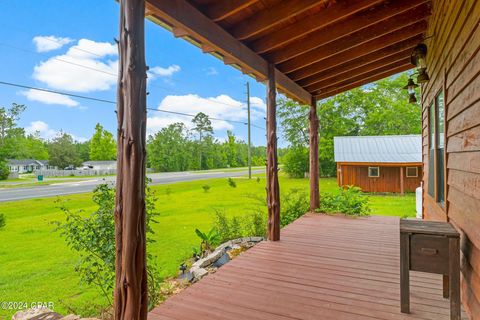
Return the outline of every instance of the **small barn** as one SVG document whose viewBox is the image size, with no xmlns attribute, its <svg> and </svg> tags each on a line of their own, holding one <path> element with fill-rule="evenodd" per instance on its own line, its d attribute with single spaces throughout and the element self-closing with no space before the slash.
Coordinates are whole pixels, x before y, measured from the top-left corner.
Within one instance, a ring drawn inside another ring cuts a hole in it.
<svg viewBox="0 0 480 320">
<path fill-rule="evenodd" d="M 353 185 L 359 187 L 366 192 L 388 192 L 404 194 L 406 192 L 413 192 L 421 185 L 422 173 L 422 140 L 420 135 L 394 135 L 389 136 L 347 136 L 334 138 L 334 154 L 337 167 L 337 182 L 339 186 Z"/>
</svg>

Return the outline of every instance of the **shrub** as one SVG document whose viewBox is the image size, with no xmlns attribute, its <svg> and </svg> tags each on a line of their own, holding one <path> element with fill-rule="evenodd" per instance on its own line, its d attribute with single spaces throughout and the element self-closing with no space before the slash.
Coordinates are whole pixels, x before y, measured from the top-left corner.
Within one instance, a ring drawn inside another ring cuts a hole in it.
<svg viewBox="0 0 480 320">
<path fill-rule="evenodd" d="M 236 183 L 233 179 L 229 177 L 227 181 L 228 181 L 228 185 L 233 188 L 236 188 L 237 187 Z"/>
<path fill-rule="evenodd" d="M 4 214 L 0 214 L 0 230 L 4 228 L 6 225 L 6 219 Z"/>
<path fill-rule="evenodd" d="M 243 228 L 244 234 L 246 236 L 255 236 L 266 237 L 266 229 L 267 222 L 266 215 L 261 211 L 255 211 L 245 217 Z"/>
<path fill-rule="evenodd" d="M 115 224 L 114 220 L 115 188 L 103 183 L 95 188 L 92 199 L 99 208 L 87 217 L 83 210 L 73 212 L 67 206 L 66 202 L 58 202 L 58 207 L 64 214 L 66 218 L 64 222 L 55 221 L 56 229 L 65 239 L 68 246 L 79 253 L 80 259 L 75 269 L 79 273 L 81 282 L 99 287 L 110 304 L 115 283 Z M 159 287 L 161 279 L 158 268 L 155 262 L 156 257 L 147 251 L 147 270 L 149 302 L 149 308 L 153 308 L 160 300 Z M 154 241 L 151 236 L 154 232 L 151 227 L 151 223 L 157 223 L 155 218 L 158 214 L 155 207 L 156 198 L 154 193 L 147 185 L 146 192 L 146 215 L 147 249 Z"/>
<path fill-rule="evenodd" d="M 219 241 L 219 235 L 216 229 L 212 228 L 208 233 L 204 233 L 198 229 L 194 229 L 198 237 L 202 240 L 200 246 L 200 250 L 201 256 L 205 256 L 209 253 L 212 252 Z"/>
<path fill-rule="evenodd" d="M 212 227 L 218 232 L 220 243 L 226 242 L 226 241 L 243 237 L 256 236 L 266 237 L 266 216 L 260 211 L 256 211 L 251 214 L 241 217 L 235 216 L 231 218 L 227 218 L 224 212 L 217 210 L 215 213 L 216 216 Z"/>
<path fill-rule="evenodd" d="M 260 177 L 257 177 L 256 180 L 257 183 L 261 182 L 260 181 Z"/>
<path fill-rule="evenodd" d="M 9 167 L 8 167 L 6 162 L 4 160 L 0 160 L 0 180 L 6 180 L 8 177 L 10 173 Z"/>
<path fill-rule="evenodd" d="M 331 213 L 343 213 L 347 215 L 352 215 L 357 216 L 368 215 L 371 210 L 369 204 L 369 198 L 362 194 L 360 188 L 352 186 L 348 186 L 347 188 L 340 188 L 338 194 L 326 193 L 322 194 L 320 204 L 320 208 L 316 211 L 320 212 Z"/>
<path fill-rule="evenodd" d="M 300 147 L 294 147 L 290 148 L 283 158 L 285 172 L 292 178 L 304 178 L 305 173 L 309 171 L 309 152 L 307 148 L 299 146 Z"/>
<path fill-rule="evenodd" d="M 206 184 L 202 186 L 203 189 L 205 193 L 208 193 L 211 187 L 209 187 L 211 186 Z"/>
<path fill-rule="evenodd" d="M 216 230 L 219 237 L 219 241 L 222 243 L 229 240 L 241 237 L 242 235 L 242 231 L 240 227 L 240 220 L 236 217 L 232 218 L 231 220 L 227 218 L 224 212 L 217 210 L 215 212 L 215 219 L 212 227 Z"/>
<path fill-rule="evenodd" d="M 281 228 L 289 224 L 297 219 L 309 211 L 309 201 L 308 197 L 306 193 L 299 189 L 291 189 L 283 198 L 281 204 Z"/>
</svg>

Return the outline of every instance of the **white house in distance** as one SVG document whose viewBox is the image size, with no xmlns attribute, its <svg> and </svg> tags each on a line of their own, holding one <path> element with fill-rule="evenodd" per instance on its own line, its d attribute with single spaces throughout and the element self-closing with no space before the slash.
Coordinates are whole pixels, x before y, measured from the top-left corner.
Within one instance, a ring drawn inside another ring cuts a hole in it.
<svg viewBox="0 0 480 320">
<path fill-rule="evenodd" d="M 88 167 L 89 169 L 96 170 L 116 170 L 117 166 L 115 159 L 110 161 L 87 161 L 82 163 L 83 167 L 86 168 Z"/>
<path fill-rule="evenodd" d="M 18 174 L 26 173 L 30 173 L 39 170 L 56 169 L 56 167 L 48 165 L 48 160 L 23 159 L 7 159 L 7 165 L 12 173 L 20 173 Z"/>
</svg>

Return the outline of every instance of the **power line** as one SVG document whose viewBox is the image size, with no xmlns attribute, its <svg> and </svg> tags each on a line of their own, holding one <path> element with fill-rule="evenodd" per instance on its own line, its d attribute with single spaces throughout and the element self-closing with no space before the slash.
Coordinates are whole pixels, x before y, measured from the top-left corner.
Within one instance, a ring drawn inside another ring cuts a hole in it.
<svg viewBox="0 0 480 320">
<path fill-rule="evenodd" d="M 72 65 L 93 71 L 98 72 L 109 75 L 113 77 L 118 77 L 118 74 L 113 73 L 95 68 L 78 63 L 66 60 L 61 58 L 55 57 L 50 57 L 47 59 L 52 59 L 60 62 Z M 12 45 L 0 41 L 0 45 L 6 47 L 17 50 L 33 54 L 40 55 L 44 55 L 47 53 L 38 52 L 28 49 Z M 214 103 L 227 106 L 238 107 L 238 105 L 231 104 L 218 101 L 214 100 L 208 99 L 208 101 Z M 164 87 L 150 82 L 149 85 L 153 87 L 158 88 L 165 90 L 170 90 L 170 88 Z M 93 54 L 92 52 L 73 47 L 71 47 L 79 50 Z M 102 56 L 95 54 L 100 57 Z M 61 42 L 55 41 L 59 43 Z M 175 81 L 179 82 L 178 80 Z"/>
<path fill-rule="evenodd" d="M 116 101 L 103 99 L 81 95 L 64 92 L 60 91 L 41 88 L 25 85 L 9 82 L 4 81 L 0 81 L 1 86 L 2 85 L 16 87 L 20 88 L 33 90 L 55 94 L 71 97 L 99 102 L 116 105 Z M 186 113 L 178 112 L 162 109 L 153 108 L 147 106 L 147 110 L 166 113 L 191 117 L 195 117 L 196 115 Z M 225 119 L 213 117 L 209 117 L 210 120 L 219 121 L 223 121 L 232 123 L 236 123 L 245 125 L 249 125 L 247 122 L 232 120 Z M 265 130 L 265 128 L 251 124 L 255 127 L 259 129 Z"/>
<path fill-rule="evenodd" d="M 91 67 L 85 65 L 70 61 L 55 57 L 51 57 L 48 59 L 51 59 L 65 63 L 91 70 L 92 71 L 103 73 L 114 77 L 116 77 L 119 75 L 110 72 Z M 38 52 L 15 46 L 0 42 L 0 45 L 21 51 L 22 51 L 35 54 L 43 54 Z"/>
</svg>

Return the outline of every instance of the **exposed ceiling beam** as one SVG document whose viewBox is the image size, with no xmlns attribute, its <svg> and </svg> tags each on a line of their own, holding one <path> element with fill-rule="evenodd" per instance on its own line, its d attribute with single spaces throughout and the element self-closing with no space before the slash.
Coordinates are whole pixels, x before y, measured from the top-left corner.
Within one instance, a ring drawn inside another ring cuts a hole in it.
<svg viewBox="0 0 480 320">
<path fill-rule="evenodd" d="M 154 20 L 157 19 L 160 25 L 165 25 L 171 29 L 174 27 L 181 28 L 188 31 L 190 37 L 202 45 L 207 45 L 215 49 L 215 52 L 229 59 L 233 59 L 236 63 L 245 73 L 252 74 L 257 78 L 263 79 L 267 78 L 268 68 L 268 62 L 243 44 L 199 11 L 185 0 L 148 0 L 147 6 L 153 13 Z M 277 85 L 280 91 L 284 92 L 286 96 L 302 103 L 308 104 L 311 100 L 311 95 L 305 90 L 282 73 L 276 70 L 275 76 Z"/>
<path fill-rule="evenodd" d="M 271 8 L 267 8 L 256 13 L 247 19 L 240 22 L 231 30 L 231 34 L 236 38 L 240 40 L 245 40 L 282 22 L 289 19 L 293 16 L 297 15 L 323 3 L 325 1 L 317 0 L 289 0 L 287 1 L 283 0 Z"/>
<path fill-rule="evenodd" d="M 315 14 L 307 17 L 295 23 L 265 35 L 249 44 L 249 47 L 258 53 L 264 53 L 286 44 L 304 36 L 309 33 L 316 31 L 364 9 L 384 1 L 385 0 L 355 0 L 353 1 L 335 3 Z"/>
<path fill-rule="evenodd" d="M 360 12 L 346 20 L 339 21 L 322 29 L 308 35 L 304 38 L 289 44 L 272 53 L 267 55 L 267 59 L 276 63 L 280 63 L 298 56 L 300 60 L 302 54 L 319 47 L 323 48 L 327 45 L 333 47 L 336 43 L 351 40 L 349 43 L 357 42 L 365 38 L 366 33 L 372 37 L 379 36 L 393 30 L 398 26 L 411 24 L 417 20 L 421 20 L 430 10 L 428 4 L 418 7 L 420 5 L 428 1 L 426 0 L 413 0 L 409 1 L 399 1 L 374 7 L 367 11 Z"/>
<path fill-rule="evenodd" d="M 317 99 L 322 99 L 330 97 L 338 94 L 361 86 L 367 84 L 377 81 L 398 73 L 403 72 L 412 68 L 412 64 L 403 65 L 378 73 L 376 73 L 369 77 L 365 78 L 361 77 L 354 82 L 346 83 L 335 87 L 329 88 L 329 90 L 322 93 L 316 95 Z"/>
<path fill-rule="evenodd" d="M 375 51 L 382 49 L 394 44 L 421 34 L 427 29 L 427 22 L 423 21 L 403 29 L 391 34 L 380 37 L 364 43 L 359 46 L 353 47 L 347 50 L 323 60 L 312 64 L 305 68 L 300 69 L 290 74 L 289 76 L 296 81 L 307 77 L 321 71 L 352 60 Z M 418 42 L 422 41 L 422 37 L 418 36 Z"/>
<path fill-rule="evenodd" d="M 219 1 L 209 6 L 206 6 L 204 13 L 212 20 L 217 22 L 223 20 L 257 2 L 259 0 L 230 0 L 226 1 Z"/>
<path fill-rule="evenodd" d="M 338 74 L 332 77 L 327 78 L 312 85 L 305 87 L 306 90 L 310 92 L 316 92 L 325 88 L 333 85 L 337 85 L 338 83 L 345 82 L 352 78 L 362 75 L 368 74 L 372 72 L 383 68 L 394 63 L 400 63 L 406 64 L 410 63 L 410 58 L 411 50 L 406 50 L 380 60 L 361 66 L 357 68 L 346 71 Z"/>
<path fill-rule="evenodd" d="M 322 70 L 308 77 L 298 81 L 297 83 L 303 87 L 309 86 L 323 80 L 365 65 L 383 59 L 385 59 L 399 52 L 406 51 L 410 51 L 418 44 L 422 37 L 417 36 L 382 49 L 343 63 L 331 66 L 325 66 L 324 70 Z"/>
<path fill-rule="evenodd" d="M 430 11 L 428 4 L 421 6 L 398 15 L 369 27 L 356 32 L 331 42 L 299 55 L 294 58 L 279 64 L 279 68 L 285 73 L 289 73 L 307 66 L 311 64 L 329 57 L 338 53 L 360 45 L 373 39 L 400 31 L 405 28 L 425 19 Z M 272 61 L 270 57 L 266 57 L 267 60 Z M 273 60 L 276 64 L 278 60 Z"/>
</svg>

